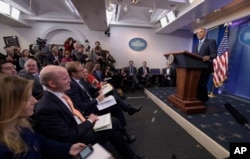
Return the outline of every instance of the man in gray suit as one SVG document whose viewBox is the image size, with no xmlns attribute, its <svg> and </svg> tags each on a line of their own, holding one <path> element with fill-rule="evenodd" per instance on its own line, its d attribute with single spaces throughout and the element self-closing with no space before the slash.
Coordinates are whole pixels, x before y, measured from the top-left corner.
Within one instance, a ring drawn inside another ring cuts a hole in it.
<svg viewBox="0 0 250 159">
<path fill-rule="evenodd" d="M 199 41 L 198 45 L 195 46 L 195 53 L 203 57 L 203 62 L 205 62 L 209 64 L 208 68 L 202 70 L 198 87 L 197 96 L 200 101 L 205 102 L 209 99 L 208 94 L 207 85 L 210 75 L 213 71 L 213 64 L 212 60 L 217 56 L 217 48 L 216 41 L 213 39 L 207 39 L 206 36 L 207 32 L 205 28 L 199 28 L 196 34 Z"/>
</svg>

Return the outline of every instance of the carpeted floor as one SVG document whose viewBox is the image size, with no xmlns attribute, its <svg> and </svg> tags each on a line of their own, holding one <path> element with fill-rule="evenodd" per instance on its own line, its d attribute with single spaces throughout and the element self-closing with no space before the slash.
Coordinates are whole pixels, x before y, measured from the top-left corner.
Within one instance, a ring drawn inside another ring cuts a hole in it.
<svg viewBox="0 0 250 159">
<path fill-rule="evenodd" d="M 129 133 L 133 133 L 137 135 L 137 139 L 131 146 L 135 152 L 142 156 L 146 156 L 150 159 L 211 159 L 216 158 L 211 154 L 203 147 L 191 136 L 170 117 L 163 111 L 149 98 L 145 94 L 143 89 L 139 89 L 134 93 L 126 93 L 127 98 L 126 101 L 133 105 L 141 104 L 143 107 L 141 111 L 137 113 L 132 116 L 126 115 L 127 122 L 128 124 L 127 129 Z"/>
<path fill-rule="evenodd" d="M 223 95 L 218 95 L 210 99 L 206 104 L 207 112 L 202 114 L 196 114 L 188 115 L 180 111 L 166 100 L 167 96 L 175 92 L 175 88 L 165 88 L 162 87 L 158 88 L 149 88 L 148 90 L 176 111 L 187 120 L 204 132 L 229 151 L 229 142 L 250 142 L 250 131 L 238 123 L 228 111 L 224 107 L 224 103 L 230 103 L 250 122 L 250 101 L 245 101 L 234 98 L 229 96 Z"/>
</svg>

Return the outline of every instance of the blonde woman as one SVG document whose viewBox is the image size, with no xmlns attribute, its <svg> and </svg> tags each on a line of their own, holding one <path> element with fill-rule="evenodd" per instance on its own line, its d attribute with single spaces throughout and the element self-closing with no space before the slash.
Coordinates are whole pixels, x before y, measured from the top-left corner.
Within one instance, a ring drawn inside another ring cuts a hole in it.
<svg viewBox="0 0 250 159">
<path fill-rule="evenodd" d="M 0 90 L 0 159 L 24 159 L 61 158 L 70 158 L 71 156 L 75 156 L 86 146 L 82 143 L 72 144 L 61 143 L 47 139 L 34 132 L 28 120 L 29 116 L 33 115 L 34 107 L 37 101 L 32 95 L 32 91 L 33 81 L 21 78 L 17 76 L 8 76 L 4 75 L 0 77 L 1 92 Z"/>
</svg>

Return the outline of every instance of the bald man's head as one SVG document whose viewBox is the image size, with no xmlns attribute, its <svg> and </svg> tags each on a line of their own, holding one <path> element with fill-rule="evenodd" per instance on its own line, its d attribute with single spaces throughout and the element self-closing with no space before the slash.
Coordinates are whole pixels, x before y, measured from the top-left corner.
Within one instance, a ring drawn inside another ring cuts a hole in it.
<svg viewBox="0 0 250 159">
<path fill-rule="evenodd" d="M 63 92 L 69 89 L 70 89 L 70 79 L 68 73 L 66 69 L 60 66 L 50 65 L 48 65 L 41 70 L 40 75 L 40 79 L 41 83 L 49 89 L 53 91 L 59 92 Z"/>
</svg>

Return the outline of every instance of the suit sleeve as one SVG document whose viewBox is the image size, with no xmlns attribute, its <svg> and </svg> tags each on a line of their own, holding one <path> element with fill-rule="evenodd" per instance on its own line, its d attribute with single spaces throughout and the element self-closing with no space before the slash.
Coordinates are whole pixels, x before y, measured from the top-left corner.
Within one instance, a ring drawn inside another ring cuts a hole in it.
<svg viewBox="0 0 250 159">
<path fill-rule="evenodd" d="M 71 113 L 64 112 L 68 109 L 63 109 L 61 108 L 65 106 L 60 103 L 58 103 L 51 101 L 50 102 L 47 98 L 45 101 L 43 97 L 38 103 L 35 110 L 35 114 L 34 116 L 35 122 L 35 126 L 34 128 L 40 133 L 46 136 L 46 137 L 51 138 L 64 142 L 77 143 L 75 142 L 83 141 L 84 135 L 88 132 L 93 129 L 93 125 L 90 121 L 86 120 L 86 121 L 80 124 L 77 124 L 74 118 Z"/>
<path fill-rule="evenodd" d="M 143 68 L 141 66 L 138 70 L 138 76 L 142 76 L 143 74 Z"/>
<path fill-rule="evenodd" d="M 216 58 L 217 54 L 217 48 L 216 41 L 214 40 L 210 40 L 209 45 L 210 55 L 209 55 L 211 60 L 215 58 Z"/>
<path fill-rule="evenodd" d="M 89 97 L 82 91 L 84 90 L 79 90 L 76 85 L 71 83 L 71 89 L 65 92 L 71 99 L 75 107 L 76 107 L 81 111 L 83 112 L 87 110 L 88 109 L 95 107 L 96 107 L 97 103 L 98 102 L 94 99 L 92 100 L 88 99 Z"/>
<path fill-rule="evenodd" d="M 54 158 L 67 159 L 72 157 L 69 155 L 69 151 L 72 145 L 73 144 L 59 142 L 54 140 L 51 140 L 37 133 L 35 133 L 35 138 L 38 140 L 41 150 L 42 157 L 47 158 L 47 157 L 52 158 Z"/>
</svg>

